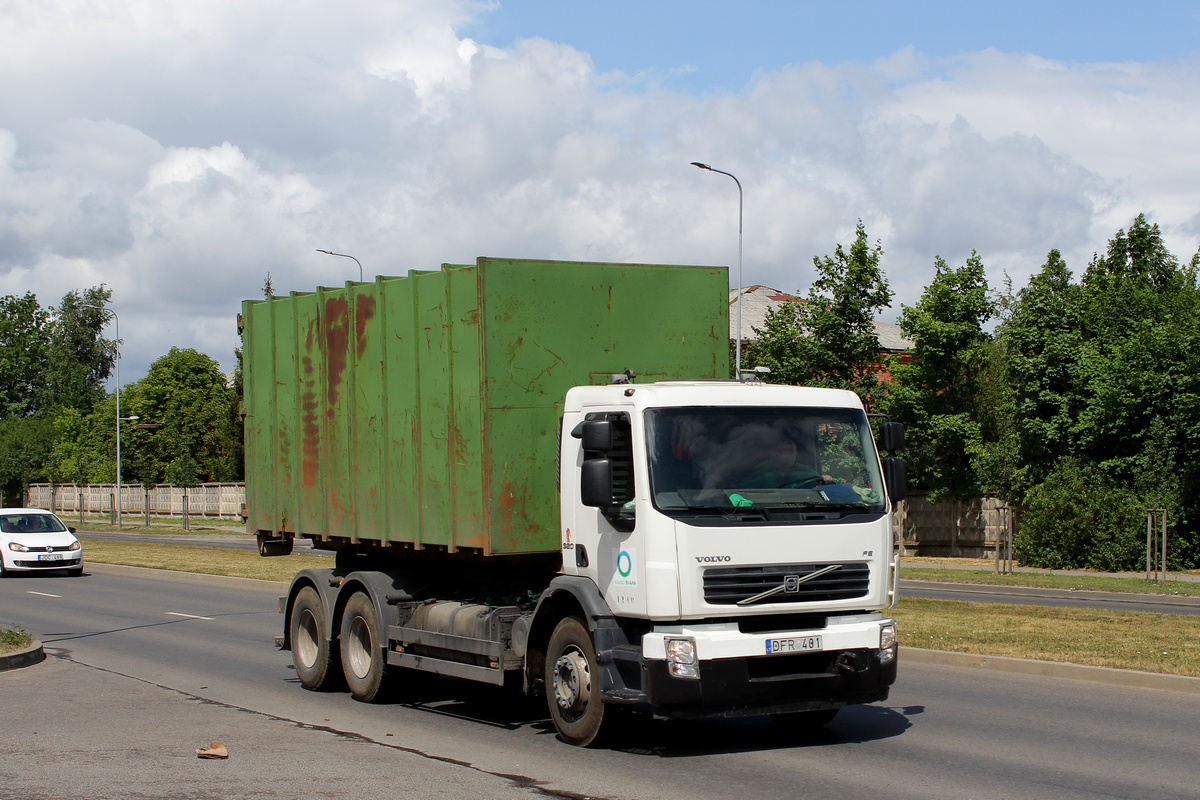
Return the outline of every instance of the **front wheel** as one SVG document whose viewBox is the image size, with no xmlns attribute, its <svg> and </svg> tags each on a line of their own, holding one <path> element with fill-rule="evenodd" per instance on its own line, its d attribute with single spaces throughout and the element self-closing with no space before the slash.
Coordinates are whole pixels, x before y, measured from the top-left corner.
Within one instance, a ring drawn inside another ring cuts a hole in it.
<svg viewBox="0 0 1200 800">
<path fill-rule="evenodd" d="M 600 698 L 599 673 L 594 645 L 586 628 L 580 618 L 568 617 L 558 623 L 549 641 L 544 678 L 548 708 L 555 726 L 561 738 L 569 744 L 585 748 L 597 742 L 605 716 L 605 707 Z"/>
<path fill-rule="evenodd" d="M 366 592 L 357 592 L 347 602 L 343 612 L 340 637 L 343 672 L 348 688 L 355 699 L 364 702 L 376 702 L 385 696 L 387 687 L 388 669 L 385 663 L 385 652 L 379 641 L 378 619 L 374 605 Z"/>
<path fill-rule="evenodd" d="M 294 667 L 298 678 L 304 688 L 316 691 L 325 690 L 332 687 L 337 677 L 336 658 L 324 633 L 325 612 L 320 596 L 312 586 L 306 586 L 300 590 L 293 605 L 290 619 L 289 634 Z"/>
</svg>

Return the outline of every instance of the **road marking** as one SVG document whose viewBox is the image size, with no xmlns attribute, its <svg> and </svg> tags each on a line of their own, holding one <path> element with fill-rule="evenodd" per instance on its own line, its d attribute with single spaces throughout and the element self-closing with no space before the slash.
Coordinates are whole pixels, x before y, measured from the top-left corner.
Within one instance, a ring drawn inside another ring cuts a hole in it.
<svg viewBox="0 0 1200 800">
<path fill-rule="evenodd" d="M 62 595 L 52 594 L 34 591 L 26 591 L 30 594 L 46 597 L 57 598 L 62 598 Z"/>
<path fill-rule="evenodd" d="M 213 618 L 202 616 L 193 615 L 175 612 L 164 612 L 169 615 L 191 619 L 213 621 Z"/>
</svg>

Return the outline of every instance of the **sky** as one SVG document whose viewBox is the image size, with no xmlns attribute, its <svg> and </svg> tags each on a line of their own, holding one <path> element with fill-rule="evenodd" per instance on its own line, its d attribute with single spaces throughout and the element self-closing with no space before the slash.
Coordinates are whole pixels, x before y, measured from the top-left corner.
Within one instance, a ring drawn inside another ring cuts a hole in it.
<svg viewBox="0 0 1200 800">
<path fill-rule="evenodd" d="M 488 256 L 737 266 L 738 192 L 731 179 L 689 166 L 696 160 L 736 175 L 743 188 L 743 282 L 807 294 L 815 258 L 851 242 L 858 220 L 884 251 L 882 265 L 896 295 L 885 322 L 918 300 L 939 256 L 956 267 L 977 251 L 995 288 L 1021 288 L 1057 248 L 1078 276 L 1113 235 L 1144 211 L 1181 261 L 1193 257 L 1200 238 L 1200 3 L 1107 3 L 789 2 L 469 0 L 205 0 L 5 0 L 0 3 L 0 295 L 32 292 L 48 307 L 70 290 L 106 284 L 120 319 L 122 383 L 136 380 L 172 346 L 197 348 L 232 370 L 241 300 L 260 298 L 267 274 L 277 295 L 358 279 L 356 263 L 317 252 L 325 249 L 357 257 L 367 279 Z"/>
</svg>

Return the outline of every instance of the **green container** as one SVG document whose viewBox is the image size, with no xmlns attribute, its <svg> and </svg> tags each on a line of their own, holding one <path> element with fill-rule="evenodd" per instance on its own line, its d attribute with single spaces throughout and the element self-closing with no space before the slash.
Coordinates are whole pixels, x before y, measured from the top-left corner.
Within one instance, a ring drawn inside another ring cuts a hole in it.
<svg viewBox="0 0 1200 800">
<path fill-rule="evenodd" d="M 243 303 L 243 329 L 247 505 L 251 530 L 311 536 L 318 547 L 332 548 L 361 541 L 391 548 L 498 556 L 559 551 L 556 469 L 558 425 L 566 392 L 571 386 L 609 383 L 612 375 L 635 369 L 639 381 L 729 377 L 727 274 L 723 267 L 563 262 L 479 258 L 477 263 L 394 277 Z"/>
</svg>

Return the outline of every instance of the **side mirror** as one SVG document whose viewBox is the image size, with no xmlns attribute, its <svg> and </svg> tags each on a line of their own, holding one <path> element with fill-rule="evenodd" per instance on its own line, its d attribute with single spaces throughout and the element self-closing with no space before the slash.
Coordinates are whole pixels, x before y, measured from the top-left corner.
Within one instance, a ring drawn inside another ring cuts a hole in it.
<svg viewBox="0 0 1200 800">
<path fill-rule="evenodd" d="M 890 453 L 903 448 L 905 439 L 904 432 L 904 424 L 896 422 L 885 422 L 880 425 L 879 430 L 879 442 L 881 449 Z"/>
<path fill-rule="evenodd" d="M 581 503 L 586 507 L 606 508 L 613 505 L 612 482 L 612 463 L 610 459 L 604 458 L 598 458 L 584 461 L 581 468 Z"/>
<path fill-rule="evenodd" d="M 888 494 L 894 504 L 906 499 L 906 466 L 904 460 L 896 457 L 887 457 L 882 460 L 883 475 Z"/>
<path fill-rule="evenodd" d="M 613 435 L 612 422 L 605 420 L 590 420 L 582 423 L 580 437 L 582 441 L 582 448 L 586 451 L 610 452 L 613 447 Z"/>
</svg>

